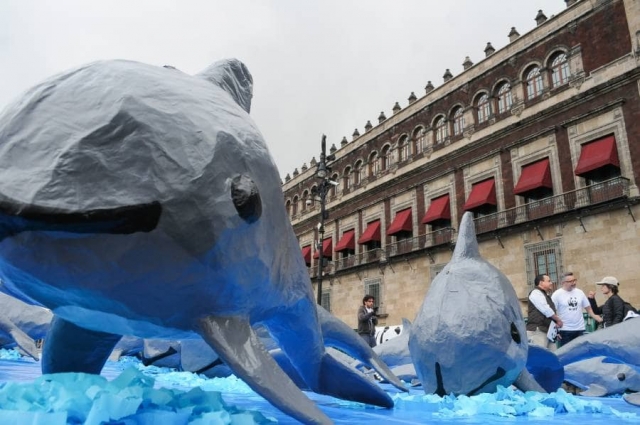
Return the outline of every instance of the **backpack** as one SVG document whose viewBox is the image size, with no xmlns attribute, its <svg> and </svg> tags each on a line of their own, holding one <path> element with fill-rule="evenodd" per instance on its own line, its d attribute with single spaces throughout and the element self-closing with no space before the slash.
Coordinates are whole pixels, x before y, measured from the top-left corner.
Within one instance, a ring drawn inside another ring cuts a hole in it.
<svg viewBox="0 0 640 425">
<path fill-rule="evenodd" d="M 625 319 L 630 318 L 638 316 L 639 314 L 638 310 L 629 303 L 625 301 L 623 301 L 624 305 L 624 309 L 623 314 L 624 319 L 622 320 L 627 320 Z"/>
</svg>

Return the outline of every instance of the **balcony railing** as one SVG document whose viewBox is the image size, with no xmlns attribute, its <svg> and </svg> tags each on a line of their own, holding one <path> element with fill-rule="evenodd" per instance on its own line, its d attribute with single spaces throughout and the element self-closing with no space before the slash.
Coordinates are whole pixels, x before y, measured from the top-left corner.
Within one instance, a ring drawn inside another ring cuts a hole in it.
<svg viewBox="0 0 640 425">
<path fill-rule="evenodd" d="M 384 256 L 384 250 L 377 248 L 346 257 L 338 259 L 335 263 L 335 270 L 341 270 L 347 268 L 353 267 L 361 264 L 365 264 L 375 262 L 379 262 Z"/>
<path fill-rule="evenodd" d="M 448 244 L 452 242 L 453 236 L 455 231 L 452 227 L 447 227 L 412 238 L 402 240 L 385 246 L 384 249 L 387 257 L 390 257 L 403 254 L 424 248 L 432 247 L 444 244 Z"/>
<path fill-rule="evenodd" d="M 558 195 L 535 201 L 510 209 L 479 217 L 474 220 L 477 234 L 484 233 L 524 222 L 547 217 L 566 212 L 610 201 L 628 196 L 629 192 L 629 180 L 623 177 L 617 177 L 612 179 Z"/>
<path fill-rule="evenodd" d="M 532 202 L 513 208 L 474 219 L 477 234 L 483 233 L 529 221 L 547 217 L 625 197 L 629 195 L 629 180 L 622 177 L 618 177 L 559 195 Z M 363 252 L 328 263 L 325 272 L 330 274 L 334 272 L 365 264 L 383 262 L 392 257 L 423 249 L 453 243 L 455 229 L 448 227 L 411 238 L 406 239 L 378 248 Z M 315 279 L 317 273 L 317 264 L 309 268 L 310 276 Z"/>
<path fill-rule="evenodd" d="M 336 263 L 335 264 L 336 270 L 339 270 L 352 267 L 358 264 L 356 255 L 349 255 L 351 256 L 340 258 L 334 262 Z"/>
</svg>

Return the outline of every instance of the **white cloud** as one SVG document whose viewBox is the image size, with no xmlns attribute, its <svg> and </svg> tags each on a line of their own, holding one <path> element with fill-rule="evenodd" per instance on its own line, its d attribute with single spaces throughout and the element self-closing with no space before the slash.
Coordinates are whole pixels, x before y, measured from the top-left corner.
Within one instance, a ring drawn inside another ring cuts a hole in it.
<svg viewBox="0 0 640 425">
<path fill-rule="evenodd" d="M 368 119 L 375 125 L 382 110 L 388 117 L 396 100 L 404 107 L 412 90 L 420 97 L 428 80 L 439 86 L 446 67 L 454 74 L 460 73 L 465 55 L 477 62 L 484 57 L 484 48 L 489 40 L 497 50 L 506 45 L 510 28 L 514 26 L 523 34 L 534 28 L 537 11 L 541 8 L 549 17 L 565 8 L 564 0 L 482 0 L 451 0 L 444 2 L 421 0 L 386 1 L 382 0 L 353 1 L 343 0 L 231 0 L 217 1 L 195 0 L 94 1 L 72 0 L 4 0 L 0 5 L 0 109 L 31 86 L 50 75 L 93 60 L 121 58 L 161 65 L 170 64 L 186 72 L 196 73 L 214 61 L 226 57 L 237 57 L 245 62 L 254 76 L 255 87 L 252 114 L 264 135 L 283 176 L 319 154 L 321 134 L 327 134 L 329 144 L 338 144 L 344 135 L 350 140 L 355 127 L 361 132 Z"/>
</svg>

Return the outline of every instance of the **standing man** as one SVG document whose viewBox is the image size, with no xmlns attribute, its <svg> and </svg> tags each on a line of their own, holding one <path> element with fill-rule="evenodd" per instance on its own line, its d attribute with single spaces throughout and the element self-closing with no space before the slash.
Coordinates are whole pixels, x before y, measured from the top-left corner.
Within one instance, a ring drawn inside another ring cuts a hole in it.
<svg viewBox="0 0 640 425">
<path fill-rule="evenodd" d="M 375 298 L 371 295 L 365 295 L 362 301 L 362 306 L 360 306 L 357 313 L 358 321 L 358 333 L 370 347 L 376 347 L 375 332 L 375 327 L 378 323 L 377 316 L 377 307 L 373 307 Z"/>
<path fill-rule="evenodd" d="M 534 280 L 534 284 L 535 288 L 531 291 L 528 297 L 528 308 L 527 323 L 526 327 L 529 344 L 540 346 L 548 349 L 554 351 L 556 347 L 555 343 L 551 341 L 547 338 L 547 332 L 552 321 L 556 323 L 557 328 L 562 328 L 563 322 L 556 313 L 556 308 L 550 295 L 553 283 L 548 275 L 537 275 Z"/>
<path fill-rule="evenodd" d="M 602 318 L 594 313 L 586 296 L 582 290 L 576 288 L 577 280 L 572 272 L 563 274 L 562 281 L 562 287 L 555 291 L 552 296 L 552 300 L 557 309 L 558 315 L 563 323 L 563 327 L 558 333 L 560 341 L 560 346 L 565 345 L 574 339 L 584 334 L 585 330 L 585 324 L 582 312 L 584 308 L 590 316 L 599 323 L 602 323 Z"/>
</svg>

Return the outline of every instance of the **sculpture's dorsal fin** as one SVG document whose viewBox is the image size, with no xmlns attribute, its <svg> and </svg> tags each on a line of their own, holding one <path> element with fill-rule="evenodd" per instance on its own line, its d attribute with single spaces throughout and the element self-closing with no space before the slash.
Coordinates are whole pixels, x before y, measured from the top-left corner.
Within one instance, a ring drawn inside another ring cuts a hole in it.
<svg viewBox="0 0 640 425">
<path fill-rule="evenodd" d="M 111 208 L 75 211 L 32 205 L 25 205 L 0 195 L 0 240 L 25 231 L 59 231 L 71 233 L 91 233 L 128 234 L 138 232 L 149 232 L 157 226 L 162 210 L 161 204 L 159 202 Z"/>
<path fill-rule="evenodd" d="M 198 77 L 203 78 L 217 85 L 230 94 L 237 104 L 239 105 L 248 113 L 250 112 L 251 102 L 253 94 L 253 82 L 252 77 L 246 66 L 240 61 L 236 59 L 227 59 L 216 62 L 197 74 Z"/>
<path fill-rule="evenodd" d="M 460 223 L 457 241 L 451 262 L 465 258 L 480 258 L 479 250 L 475 232 L 475 227 L 473 219 L 473 213 L 469 212 L 465 212 Z"/>
</svg>

